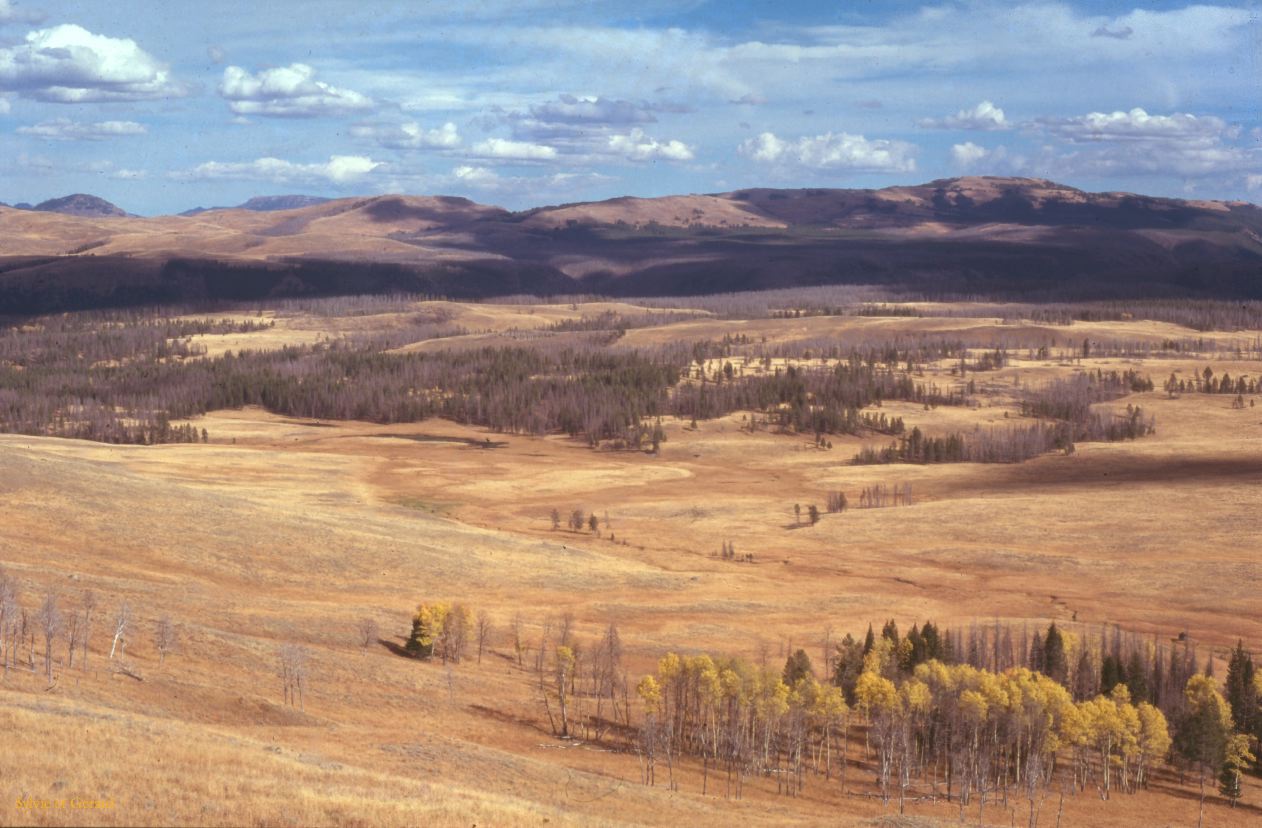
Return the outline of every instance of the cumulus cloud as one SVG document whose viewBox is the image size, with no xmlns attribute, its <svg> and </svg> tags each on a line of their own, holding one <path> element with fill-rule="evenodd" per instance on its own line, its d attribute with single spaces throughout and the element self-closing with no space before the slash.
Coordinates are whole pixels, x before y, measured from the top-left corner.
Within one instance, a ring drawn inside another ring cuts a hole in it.
<svg viewBox="0 0 1262 828">
<path fill-rule="evenodd" d="M 910 172 L 915 170 L 916 146 L 903 141 L 879 139 L 870 140 L 861 135 L 831 132 L 816 136 L 806 136 L 796 139 L 782 139 L 770 132 L 763 132 L 759 136 L 743 141 L 738 151 L 746 157 L 761 163 L 790 165 L 823 170 L 845 170 L 859 172 Z"/>
<path fill-rule="evenodd" d="M 633 129 L 630 133 L 623 135 L 615 135 L 608 137 L 608 151 L 634 161 L 647 161 L 656 160 L 685 161 L 690 160 L 695 156 L 692 148 L 679 140 L 659 141 L 646 135 L 641 129 Z"/>
<path fill-rule="evenodd" d="M 452 178 L 459 183 L 481 188 L 492 188 L 498 185 L 502 180 L 500 176 L 492 170 L 484 166 L 462 165 L 452 169 Z"/>
<path fill-rule="evenodd" d="M 580 97 L 564 94 L 555 100 L 529 107 L 529 116 L 540 123 L 555 124 L 584 124 L 625 125 L 656 122 L 653 107 L 646 103 L 600 97 Z"/>
<path fill-rule="evenodd" d="M 918 125 L 925 128 L 989 131 L 1010 129 L 1012 125 L 1006 118 L 1003 110 L 988 100 L 984 100 L 971 109 L 963 109 L 953 115 L 935 119 L 930 118 L 919 120 Z"/>
<path fill-rule="evenodd" d="M 334 155 L 325 163 L 302 164 L 272 157 L 261 158 L 250 162 L 206 162 L 184 173 L 176 173 L 175 177 L 196 180 L 241 179 L 250 180 L 264 180 L 279 183 L 313 183 L 330 182 L 336 184 L 346 184 L 362 178 L 382 165 L 368 157 L 358 156 Z"/>
<path fill-rule="evenodd" d="M 142 135 L 147 133 L 147 128 L 138 122 L 113 120 L 93 123 L 82 123 L 63 118 L 59 118 L 29 126 L 19 127 L 17 133 L 51 141 L 99 141 L 118 137 Z"/>
<path fill-rule="evenodd" d="M 1054 136 L 1074 143 L 1108 141 L 1174 141 L 1215 142 L 1227 132 L 1227 124 L 1214 116 L 1197 116 L 1189 114 L 1151 115 L 1141 108 L 1135 108 L 1128 111 L 1116 111 L 1111 113 L 1093 112 L 1083 116 L 1064 118 L 1039 118 L 1034 123 Z"/>
<path fill-rule="evenodd" d="M 527 161 L 546 161 L 555 159 L 558 154 L 554 147 L 530 142 L 509 140 L 493 137 L 476 144 L 472 149 L 473 155 L 481 157 L 504 160 Z"/>
<path fill-rule="evenodd" d="M 301 118 L 328 115 L 339 115 L 371 109 L 374 105 L 370 98 L 352 90 L 342 89 L 315 79 L 316 72 L 313 67 L 299 62 L 289 66 L 266 69 L 254 74 L 238 66 L 226 66 L 218 91 L 235 114 Z"/>
<path fill-rule="evenodd" d="M 98 35 L 72 23 L 29 32 L 21 44 L 0 48 L 0 90 L 14 91 L 22 96 L 48 102 L 77 103 L 146 100 L 187 95 L 187 88 L 172 79 L 167 68 L 130 39 Z"/>
<path fill-rule="evenodd" d="M 1179 113 L 1167 115 L 1151 114 L 1139 107 L 1128 111 L 1096 112 L 1074 117 L 1037 119 L 1032 126 L 1071 146 L 1074 150 L 1061 154 L 1056 161 L 1056 170 L 1075 175 L 1177 175 L 1186 178 L 1218 176 L 1241 177 L 1262 170 L 1262 148 L 1236 144 L 1241 130 L 1216 117 Z"/>
<path fill-rule="evenodd" d="M 953 164 L 960 168 L 969 169 L 974 167 L 988 156 L 989 151 L 985 148 L 971 142 L 952 145 L 951 154 Z"/>
<path fill-rule="evenodd" d="M 0 115 L 5 115 L 9 114 L 11 110 L 11 106 L 9 100 L 3 97 L 0 97 Z"/>
<path fill-rule="evenodd" d="M 428 186 L 436 188 L 454 188 L 458 190 L 472 190 L 510 196 L 528 195 L 536 198 L 542 193 L 562 193 L 569 194 L 580 192 L 593 186 L 615 180 L 609 176 L 593 172 L 561 172 L 540 176 L 506 176 L 484 166 L 474 165 L 461 165 L 454 168 L 449 175 L 437 177 L 426 182 Z"/>
<path fill-rule="evenodd" d="M 687 108 L 671 104 L 657 104 L 598 96 L 586 97 L 563 94 L 556 98 L 521 110 L 494 108 L 485 125 L 488 129 L 497 124 L 508 124 L 514 140 L 548 144 L 571 154 L 599 149 L 610 134 L 643 124 L 657 122 L 657 112 L 678 112 Z"/>
<path fill-rule="evenodd" d="M 356 137 L 372 139 L 382 146 L 393 149 L 451 149 L 459 146 L 462 140 L 454 123 L 448 122 L 437 128 L 426 129 L 416 122 L 410 122 L 399 124 L 363 124 L 353 127 L 351 131 Z"/>
<path fill-rule="evenodd" d="M 1262 174 L 1248 174 L 1245 178 L 1246 189 L 1250 192 L 1262 191 Z"/>
</svg>

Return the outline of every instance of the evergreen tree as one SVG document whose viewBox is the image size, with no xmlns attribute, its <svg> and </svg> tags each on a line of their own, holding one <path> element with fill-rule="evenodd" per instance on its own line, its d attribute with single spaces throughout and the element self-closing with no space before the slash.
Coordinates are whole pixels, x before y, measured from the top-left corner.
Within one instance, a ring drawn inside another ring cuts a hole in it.
<svg viewBox="0 0 1262 828">
<path fill-rule="evenodd" d="M 1068 673 L 1068 666 L 1063 637 L 1053 621 L 1049 627 L 1043 642 L 1043 673 L 1063 685 L 1067 683 Z"/>
<path fill-rule="evenodd" d="M 1137 647 L 1132 651 L 1126 667 L 1126 683 L 1132 699 L 1136 704 L 1150 700 L 1150 693 L 1147 680 L 1147 671 L 1143 662 L 1143 656 Z"/>
<path fill-rule="evenodd" d="M 1229 660 L 1224 690 L 1230 707 L 1237 731 L 1246 734 L 1257 735 L 1262 718 L 1259 703 L 1258 687 L 1255 681 L 1255 667 L 1250 653 L 1244 651 L 1242 641 L 1239 641 Z"/>
<path fill-rule="evenodd" d="M 862 652 L 864 656 L 871 652 L 875 645 L 875 637 L 872 625 L 870 622 L 864 640 Z"/>
<path fill-rule="evenodd" d="M 892 643 L 894 650 L 897 650 L 900 639 L 896 622 L 890 618 L 883 627 L 881 635 L 883 639 L 888 639 Z"/>
<path fill-rule="evenodd" d="M 855 691 L 858 679 L 863 671 L 865 657 L 867 650 L 848 633 L 837 647 L 836 654 L 833 684 L 841 689 L 845 696 L 847 704 L 851 705 L 855 704 Z M 868 636 L 872 636 L 870 626 Z"/>
<path fill-rule="evenodd" d="M 785 685 L 791 688 L 797 685 L 798 681 L 814 675 L 812 663 L 804 650 L 798 649 L 787 659 L 783 672 L 783 680 Z"/>
<path fill-rule="evenodd" d="M 1045 665 L 1044 648 L 1042 637 L 1036 632 L 1033 637 L 1029 654 L 1029 669 L 1036 672 L 1043 673 Z"/>
</svg>

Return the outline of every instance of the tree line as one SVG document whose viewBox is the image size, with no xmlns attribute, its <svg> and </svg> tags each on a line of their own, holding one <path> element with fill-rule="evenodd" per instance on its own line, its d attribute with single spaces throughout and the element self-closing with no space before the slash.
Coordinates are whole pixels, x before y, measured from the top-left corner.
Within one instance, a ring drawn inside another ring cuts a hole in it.
<svg viewBox="0 0 1262 828">
<path fill-rule="evenodd" d="M 825 643 L 825 682 L 819 679 L 805 651 L 792 652 L 781 671 L 736 658 L 668 653 L 636 687 L 643 709 L 638 741 L 646 785 L 655 783 L 663 764 L 669 785 L 677 787 L 675 769 L 684 756 L 701 765 L 703 793 L 712 773 L 719 774 L 725 795 L 739 797 L 745 777 L 773 777 L 781 794 L 800 794 L 807 776 L 839 777 L 844 791 L 853 724 L 861 725 L 863 749 L 883 801 L 933 795 L 957 802 L 961 813 L 975 803 L 980 820 L 987 804 L 1019 795 L 1027 799 L 1031 827 L 1054 783 L 1064 795 L 1093 789 L 1102 798 L 1147 787 L 1150 772 L 1170 761 L 1199 780 L 1203 810 L 1206 782 L 1218 778 L 1220 794 L 1233 803 L 1241 794 L 1240 776 L 1255 760 L 1260 684 L 1250 656 L 1239 644 L 1231 657 L 1224 693 L 1209 671 L 1199 672 L 1187 640 L 1181 657 L 1172 650 L 1169 692 L 1158 699 L 1150 687 L 1117 680 L 1113 651 L 1104 643 L 1103 667 L 1090 661 L 1090 648 L 1054 623 L 1028 640 L 1019 655 L 1011 650 L 1011 628 L 995 628 L 994 642 L 1004 641 L 1012 658 L 990 653 L 986 633 L 940 630 L 930 622 L 901 638 L 892 620 L 876 636 L 871 627 L 862 643 L 848 635 L 835 648 Z M 1143 659 L 1136 670 L 1163 673 L 1158 654 L 1156 667 Z M 1164 674 L 1153 683 L 1167 686 Z"/>
</svg>

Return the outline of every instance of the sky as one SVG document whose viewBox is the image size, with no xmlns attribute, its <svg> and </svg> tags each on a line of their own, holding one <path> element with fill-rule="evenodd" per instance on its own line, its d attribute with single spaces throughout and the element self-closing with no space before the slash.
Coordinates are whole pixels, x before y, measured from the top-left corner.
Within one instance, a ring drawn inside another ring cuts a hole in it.
<svg viewBox="0 0 1262 828">
<path fill-rule="evenodd" d="M 963 175 L 1007 175 L 1046 178 L 1091 191 L 1121 190 L 1176 197 L 1262 201 L 1262 3 L 1102 2 L 765 2 L 761 0 L 550 0 L 403 0 L 147 0 L 0 0 L 0 202 L 34 202 L 75 192 L 93 193 L 144 216 L 239 203 L 255 195 L 300 193 L 333 197 L 393 192 L 459 195 L 512 208 L 614 197 L 719 192 L 749 187 L 882 187 Z"/>
</svg>

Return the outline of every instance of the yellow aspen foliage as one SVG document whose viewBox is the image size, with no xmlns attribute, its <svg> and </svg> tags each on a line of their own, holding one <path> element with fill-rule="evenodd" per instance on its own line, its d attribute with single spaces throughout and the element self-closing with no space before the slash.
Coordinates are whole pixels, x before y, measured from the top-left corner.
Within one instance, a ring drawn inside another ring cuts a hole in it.
<svg viewBox="0 0 1262 828">
<path fill-rule="evenodd" d="M 855 693 L 857 705 L 866 715 L 871 716 L 895 711 L 899 708 L 900 702 L 897 688 L 892 681 L 875 673 L 865 671 L 858 679 Z"/>
<path fill-rule="evenodd" d="M 660 685 L 655 677 L 651 675 L 645 675 L 637 685 L 636 691 L 644 706 L 646 713 L 654 713 L 659 710 L 662 698 Z"/>
</svg>

